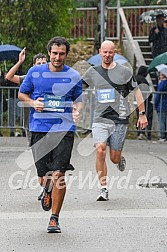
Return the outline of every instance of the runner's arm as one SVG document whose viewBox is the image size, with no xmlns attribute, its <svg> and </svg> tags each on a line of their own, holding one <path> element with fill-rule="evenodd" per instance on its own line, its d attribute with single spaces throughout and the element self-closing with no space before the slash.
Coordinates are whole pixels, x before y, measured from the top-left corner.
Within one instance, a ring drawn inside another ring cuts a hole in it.
<svg viewBox="0 0 167 252">
<path fill-rule="evenodd" d="M 17 63 L 10 69 L 6 75 L 6 79 L 19 85 L 20 85 L 21 81 L 20 82 L 20 77 L 19 75 L 15 75 L 15 74 L 18 70 L 20 66 L 21 66 L 25 59 L 25 49 L 27 48 L 25 48 L 20 52 L 19 57 L 19 59 Z"/>
<path fill-rule="evenodd" d="M 44 103 L 42 101 L 45 99 L 40 97 L 35 100 L 31 99 L 29 95 L 24 93 L 19 92 L 18 95 L 19 100 L 23 101 L 23 102 L 29 106 L 34 108 L 37 112 L 42 112 L 44 107 Z"/>
<path fill-rule="evenodd" d="M 144 100 L 141 92 L 139 88 L 136 88 L 135 93 L 135 95 L 139 111 L 139 114 L 141 113 L 140 112 L 144 112 L 145 113 L 145 109 Z M 141 116 L 140 114 L 138 119 L 137 126 L 138 127 L 140 127 L 142 129 L 146 128 L 148 124 L 147 117 L 146 119 L 146 114 L 141 114 Z"/>
<path fill-rule="evenodd" d="M 73 115 L 73 118 L 75 122 L 78 122 L 80 118 L 80 114 L 83 107 L 83 106 L 82 102 L 76 102 L 78 103 L 74 103 L 73 106 L 73 113 L 72 111 Z"/>
</svg>

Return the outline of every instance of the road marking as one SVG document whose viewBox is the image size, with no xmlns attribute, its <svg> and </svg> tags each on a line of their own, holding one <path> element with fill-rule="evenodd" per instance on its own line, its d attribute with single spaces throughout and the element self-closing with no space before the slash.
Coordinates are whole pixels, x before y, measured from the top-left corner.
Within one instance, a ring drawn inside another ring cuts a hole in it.
<svg viewBox="0 0 167 252">
<path fill-rule="evenodd" d="M 82 210 L 62 211 L 61 214 L 61 218 L 66 219 L 71 218 L 75 219 L 92 218 L 167 218 L 167 209 L 121 209 L 119 210 Z M 43 219 L 51 217 L 49 212 L 20 212 L 0 212 L 0 220 L 9 219 L 38 219 L 43 218 Z"/>
<path fill-rule="evenodd" d="M 0 147 L 0 152 L 22 152 L 26 150 L 26 147 L 11 147 L 7 146 L 9 147 Z"/>
</svg>

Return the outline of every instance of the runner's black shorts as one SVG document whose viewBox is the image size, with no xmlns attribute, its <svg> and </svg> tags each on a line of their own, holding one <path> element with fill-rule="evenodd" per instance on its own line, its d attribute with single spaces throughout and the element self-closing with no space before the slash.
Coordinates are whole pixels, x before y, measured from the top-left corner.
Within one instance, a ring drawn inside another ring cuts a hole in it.
<svg viewBox="0 0 167 252">
<path fill-rule="evenodd" d="M 53 171 L 59 171 L 64 173 L 68 170 L 70 169 L 70 161 L 74 140 L 74 132 L 68 131 L 70 132 L 51 132 L 47 133 L 43 132 L 32 132 L 31 142 L 31 146 L 34 160 L 37 171 L 38 176 L 41 177 L 48 175 L 51 175 L 52 170 Z"/>
</svg>

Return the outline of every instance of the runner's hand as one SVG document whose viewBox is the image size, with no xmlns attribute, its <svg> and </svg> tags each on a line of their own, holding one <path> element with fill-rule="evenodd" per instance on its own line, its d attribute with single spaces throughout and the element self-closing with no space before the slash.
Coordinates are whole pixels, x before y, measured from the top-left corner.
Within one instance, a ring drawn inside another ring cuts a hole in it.
<svg viewBox="0 0 167 252">
<path fill-rule="evenodd" d="M 159 29 L 157 27 L 155 30 L 156 35 L 157 34 L 159 33 Z"/>
<path fill-rule="evenodd" d="M 26 47 L 24 47 L 20 53 L 19 56 L 19 60 L 22 64 L 25 60 L 26 52 L 25 54 Z"/>
<path fill-rule="evenodd" d="M 38 112 L 42 112 L 44 107 L 44 103 L 42 101 L 45 99 L 43 98 L 37 98 L 33 103 L 33 105 L 34 109 Z"/>
<path fill-rule="evenodd" d="M 79 122 L 80 117 L 80 113 L 75 106 L 74 108 L 73 106 L 73 112 L 72 110 L 73 118 L 74 122 L 77 123 Z"/>
<path fill-rule="evenodd" d="M 146 116 L 147 115 L 139 115 L 139 118 L 137 123 L 137 127 L 141 129 L 143 129 L 147 127 L 148 123 Z"/>
</svg>

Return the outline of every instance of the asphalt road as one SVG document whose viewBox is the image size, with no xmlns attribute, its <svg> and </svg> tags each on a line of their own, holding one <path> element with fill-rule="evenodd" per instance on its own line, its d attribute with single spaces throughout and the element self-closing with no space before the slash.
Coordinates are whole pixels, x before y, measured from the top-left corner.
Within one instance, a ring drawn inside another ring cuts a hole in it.
<svg viewBox="0 0 167 252">
<path fill-rule="evenodd" d="M 84 140 L 76 138 L 72 159 L 72 163 L 75 167 L 75 171 L 67 173 L 67 192 L 60 216 L 60 225 L 62 230 L 62 234 L 47 234 L 46 230 L 51 212 L 44 212 L 37 198 L 41 190 L 37 181 L 35 166 L 31 162 L 31 152 L 26 152 L 26 139 L 21 137 L 16 137 L 10 138 L 0 137 L 0 168 L 1 172 L 0 183 L 0 251 L 5 252 L 30 252 L 34 251 L 47 252 L 58 251 L 67 252 L 73 252 L 77 251 L 84 252 L 90 252 L 94 251 L 101 252 L 163 252 L 167 251 L 167 199 L 164 187 L 167 182 L 167 143 L 154 143 L 136 140 L 126 140 L 123 153 L 127 161 L 127 169 L 122 173 L 117 170 L 116 166 L 109 161 L 109 157 L 107 156 L 108 171 L 109 201 L 105 202 L 97 202 L 96 197 L 98 196 L 99 190 L 95 169 L 95 153 L 90 138 Z"/>
</svg>

